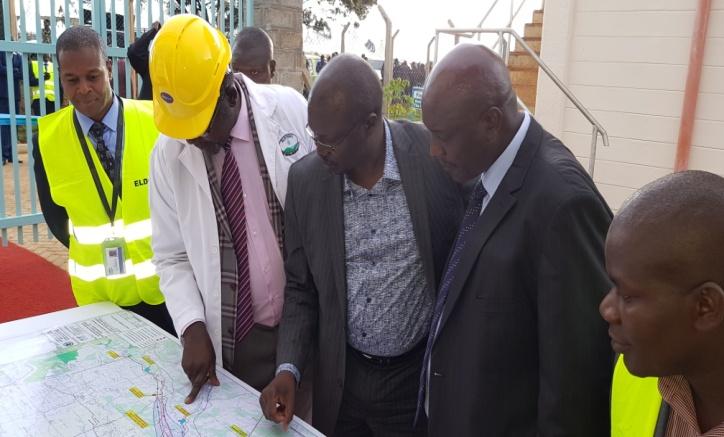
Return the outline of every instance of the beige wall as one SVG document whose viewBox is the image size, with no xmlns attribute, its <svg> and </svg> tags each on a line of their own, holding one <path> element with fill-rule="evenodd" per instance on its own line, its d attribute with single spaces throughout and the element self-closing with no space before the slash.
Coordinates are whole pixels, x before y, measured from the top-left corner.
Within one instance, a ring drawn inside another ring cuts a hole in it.
<svg viewBox="0 0 724 437">
<path fill-rule="evenodd" d="M 543 31 L 541 57 L 603 125 L 610 137 L 610 148 L 598 147 L 594 179 L 614 210 L 636 189 L 649 182 L 672 171 L 674 162 L 697 1 L 693 0 L 546 0 Z M 707 170 L 724 175 L 724 0 L 713 0 L 689 168 Z M 591 126 L 550 80 L 540 72 L 536 116 L 548 130 L 560 138 L 587 167 L 591 138 Z"/>
</svg>

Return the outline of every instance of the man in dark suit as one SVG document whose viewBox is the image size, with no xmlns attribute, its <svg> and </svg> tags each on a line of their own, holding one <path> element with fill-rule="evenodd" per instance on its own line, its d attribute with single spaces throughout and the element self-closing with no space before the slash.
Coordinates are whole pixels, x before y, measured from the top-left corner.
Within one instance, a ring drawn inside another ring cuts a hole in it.
<svg viewBox="0 0 724 437">
<path fill-rule="evenodd" d="M 412 123 L 388 121 L 381 116 L 382 88 L 370 65 L 357 56 L 339 55 L 324 68 L 310 94 L 309 125 L 318 150 L 291 166 L 285 212 L 287 281 L 277 356 L 277 376 L 263 392 L 260 401 L 267 418 L 286 425 L 292 418 L 296 385 L 300 378 L 299 372 L 314 360 L 313 425 L 327 435 L 352 436 L 392 435 L 401 436 L 426 435 L 425 422 L 413 427 L 419 376 L 438 281 L 462 213 L 462 200 L 458 187 L 429 154 L 429 135 L 423 127 Z"/>
<path fill-rule="evenodd" d="M 604 240 L 612 215 L 593 182 L 567 147 L 548 133 L 527 113 L 518 112 L 517 101 L 506 67 L 495 53 L 481 46 L 459 45 L 436 66 L 423 93 L 423 119 L 432 134 L 431 152 L 456 181 L 475 183 L 456 241 L 441 280 L 422 372 L 418 414 L 423 417 L 427 411 L 430 436 L 609 436 L 608 402 L 613 359 L 604 325 L 597 316 L 597 305 L 610 287 L 603 261 Z"/>
</svg>

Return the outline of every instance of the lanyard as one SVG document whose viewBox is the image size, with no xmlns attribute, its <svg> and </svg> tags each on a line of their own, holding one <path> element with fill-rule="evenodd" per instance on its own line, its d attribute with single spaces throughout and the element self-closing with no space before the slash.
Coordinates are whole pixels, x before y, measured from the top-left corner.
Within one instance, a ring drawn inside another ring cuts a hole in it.
<svg viewBox="0 0 724 437">
<path fill-rule="evenodd" d="M 73 120 L 75 129 L 88 166 L 90 171 L 100 199 L 110 221 L 112 228 L 116 213 L 118 200 L 121 195 L 121 170 L 124 140 L 123 142 L 124 125 L 122 100 L 118 98 L 119 105 L 118 112 L 118 118 L 116 128 L 116 144 L 114 170 L 114 177 L 112 181 L 113 188 L 110 205 L 103 189 L 97 169 L 93 162 L 92 156 L 75 111 L 73 111 Z"/>
</svg>

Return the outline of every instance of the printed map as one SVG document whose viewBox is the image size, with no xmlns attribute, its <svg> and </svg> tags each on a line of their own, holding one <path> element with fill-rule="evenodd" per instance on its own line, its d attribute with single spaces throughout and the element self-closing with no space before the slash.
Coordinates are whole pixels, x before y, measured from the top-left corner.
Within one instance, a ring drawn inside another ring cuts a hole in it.
<svg viewBox="0 0 724 437">
<path fill-rule="evenodd" d="M 257 392 L 221 369 L 217 372 L 222 385 L 215 387 L 205 386 L 193 404 L 187 405 L 182 402 L 190 390 L 190 384 L 180 365 L 181 347 L 178 341 L 150 323 L 130 312 L 119 310 L 13 339 L 0 340 L 0 355 L 7 349 L 11 358 L 0 360 L 0 436 L 247 436 L 315 436 L 322 435 L 295 417 L 287 433 L 262 417 Z"/>
</svg>

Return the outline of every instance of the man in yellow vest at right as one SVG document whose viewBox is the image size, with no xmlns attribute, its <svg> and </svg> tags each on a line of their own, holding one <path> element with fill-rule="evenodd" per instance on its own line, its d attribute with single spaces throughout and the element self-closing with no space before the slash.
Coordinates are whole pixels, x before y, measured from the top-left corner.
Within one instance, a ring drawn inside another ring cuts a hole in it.
<svg viewBox="0 0 724 437">
<path fill-rule="evenodd" d="M 600 312 L 608 323 L 613 349 L 620 354 L 613 378 L 611 426 L 613 437 L 724 437 L 724 255 L 724 177 L 701 171 L 686 171 L 666 176 L 644 187 L 624 205 L 612 222 L 606 242 L 606 267 L 614 285 L 600 305 Z"/>
<path fill-rule="evenodd" d="M 65 30 L 57 40 L 56 49 L 62 86 L 72 105 L 39 119 L 38 143 L 33 151 L 35 173 L 41 207 L 48 226 L 59 241 L 70 248 L 68 270 L 74 295 L 79 305 L 108 301 L 139 314 L 169 332 L 175 333 L 159 287 L 159 280 L 152 262 L 150 210 L 148 199 L 148 184 L 150 155 L 158 134 L 154 124 L 152 102 L 121 99 L 112 92 L 109 75 L 110 63 L 99 35 L 88 27 L 78 26 Z"/>
</svg>

